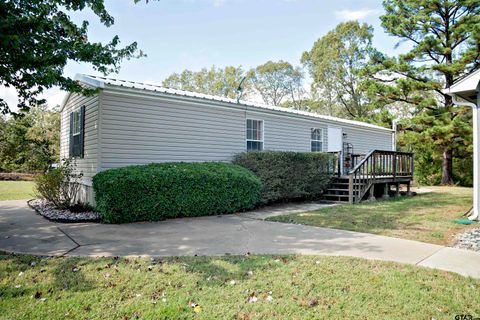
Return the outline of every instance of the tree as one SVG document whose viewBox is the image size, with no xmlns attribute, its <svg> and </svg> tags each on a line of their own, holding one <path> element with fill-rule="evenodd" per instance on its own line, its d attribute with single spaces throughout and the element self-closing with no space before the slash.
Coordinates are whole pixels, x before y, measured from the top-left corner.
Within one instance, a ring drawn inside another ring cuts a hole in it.
<svg viewBox="0 0 480 320">
<path fill-rule="evenodd" d="M 59 162 L 60 116 L 58 110 L 48 110 L 47 106 L 43 105 L 38 107 L 33 107 L 29 112 L 22 116 L 11 117 L 8 119 L 0 118 L 0 171 L 25 171 L 29 172 L 38 171 L 44 171 L 53 163 Z"/>
<path fill-rule="evenodd" d="M 133 43 L 121 48 L 118 36 L 116 36 L 107 44 L 89 42 L 87 33 L 88 29 L 88 21 L 83 21 L 81 25 L 74 24 L 67 13 L 83 10 L 88 7 L 98 16 L 102 24 L 108 27 L 114 24 L 114 18 L 106 11 L 103 0 L 5 0 L 0 2 L 0 85 L 16 88 L 19 96 L 18 106 L 21 111 L 26 112 L 32 106 L 44 103 L 38 96 L 45 90 L 53 86 L 57 86 L 64 90 L 92 95 L 93 91 L 81 86 L 72 79 L 63 75 L 64 66 L 70 61 L 90 63 L 96 71 L 106 74 L 118 71 L 120 62 L 124 59 L 142 56 L 142 52 L 137 50 L 137 43 Z M 4 115 L 11 111 L 5 100 L 0 97 L 0 110 Z"/>
<path fill-rule="evenodd" d="M 420 142 L 429 141 L 442 158 L 442 184 L 453 184 L 453 165 L 454 151 L 463 148 L 466 133 L 465 127 L 460 125 L 460 115 L 465 114 L 465 108 L 453 106 L 451 97 L 442 93 L 442 88 L 451 86 L 457 79 L 479 67 L 480 63 L 480 1 L 472 0 L 384 0 L 384 7 L 386 12 L 381 18 L 383 28 L 391 35 L 399 37 L 401 42 L 409 42 L 413 48 L 396 58 L 382 57 L 378 70 L 388 71 L 388 78 L 377 78 L 373 87 L 379 97 L 392 101 L 401 101 L 415 106 L 417 110 L 417 117 L 409 129 L 418 134 Z"/>
<path fill-rule="evenodd" d="M 180 73 L 174 73 L 165 79 L 162 84 L 167 87 L 213 95 L 221 96 L 229 98 L 236 98 L 238 94 L 236 90 L 238 87 L 242 79 L 246 74 L 241 67 L 228 66 L 222 69 L 213 66 L 209 69 L 203 68 L 196 72 L 188 70 L 185 70 Z M 249 84 L 244 82 L 244 86 Z"/>
<path fill-rule="evenodd" d="M 343 114 L 351 118 L 368 118 L 372 112 L 372 108 L 367 92 L 362 83 L 365 76 L 363 73 L 365 68 L 378 53 L 372 45 L 373 28 L 367 24 L 361 24 L 356 21 L 349 21 L 338 25 L 326 35 L 315 42 L 311 50 L 303 53 L 301 61 L 308 69 L 313 79 L 312 90 L 319 92 L 319 97 L 328 108 L 332 110 L 339 105 L 343 110 Z"/>
<path fill-rule="evenodd" d="M 277 106 L 286 100 L 295 106 L 299 104 L 301 98 L 303 86 L 303 74 L 300 68 L 292 66 L 289 62 L 281 61 L 275 62 L 269 61 L 249 71 L 249 80 L 252 84 L 253 94 L 259 94 L 263 100 L 265 104 L 269 104 Z"/>
</svg>

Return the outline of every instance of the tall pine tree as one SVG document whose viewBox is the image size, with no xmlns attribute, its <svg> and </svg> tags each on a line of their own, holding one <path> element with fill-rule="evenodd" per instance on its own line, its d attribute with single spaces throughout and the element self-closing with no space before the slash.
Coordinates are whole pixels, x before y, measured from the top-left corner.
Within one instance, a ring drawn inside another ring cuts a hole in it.
<svg viewBox="0 0 480 320">
<path fill-rule="evenodd" d="M 480 64 L 480 2 L 476 0 L 385 0 L 383 3 L 386 13 L 381 17 L 382 25 L 388 34 L 401 38 L 399 43 L 406 42 L 411 45 L 411 49 L 397 58 L 384 58 L 380 65 L 388 71 L 388 76 L 378 77 L 374 91 L 380 96 L 389 100 L 406 102 L 416 106 L 417 116 L 410 129 L 415 130 L 424 138 L 428 137 L 442 157 L 442 184 L 453 184 L 453 153 L 458 144 L 463 144 L 461 137 L 465 134 L 465 128 L 457 123 L 466 111 L 453 105 L 451 97 L 442 93 L 444 87 L 449 87 L 461 77 L 478 68 Z"/>
</svg>

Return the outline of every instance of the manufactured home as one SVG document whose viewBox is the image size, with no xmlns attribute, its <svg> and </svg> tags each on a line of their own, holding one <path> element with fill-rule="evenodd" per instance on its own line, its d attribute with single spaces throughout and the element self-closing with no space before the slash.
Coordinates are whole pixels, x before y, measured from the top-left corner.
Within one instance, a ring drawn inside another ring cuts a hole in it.
<svg viewBox="0 0 480 320">
<path fill-rule="evenodd" d="M 235 154 L 251 150 L 274 150 L 308 152 L 335 152 L 340 154 L 338 178 L 342 178 L 362 162 L 365 166 L 376 167 L 380 165 L 382 172 L 377 172 L 377 178 L 392 173 L 392 168 L 405 167 L 392 182 L 398 182 L 398 177 L 411 178 L 414 163 L 408 155 L 395 153 L 394 130 L 366 123 L 285 108 L 266 105 L 162 87 L 157 85 L 86 75 L 77 75 L 76 79 L 83 85 L 99 90 L 94 96 L 84 96 L 74 93 L 68 93 L 61 107 L 61 158 L 74 158 L 78 170 L 83 172 L 81 197 L 83 201 L 93 203 L 92 178 L 99 171 L 124 166 L 157 162 L 173 162 L 230 161 Z M 344 192 L 337 188 L 344 183 L 338 179 L 338 187 L 332 186 L 332 200 L 355 200 L 355 190 Z M 367 174 L 359 171 L 355 181 L 349 184 L 355 187 Z M 357 196 L 361 198 L 367 190 L 361 190 Z M 367 155 L 374 160 L 366 161 Z M 377 150 L 373 158 L 373 150 Z"/>
</svg>

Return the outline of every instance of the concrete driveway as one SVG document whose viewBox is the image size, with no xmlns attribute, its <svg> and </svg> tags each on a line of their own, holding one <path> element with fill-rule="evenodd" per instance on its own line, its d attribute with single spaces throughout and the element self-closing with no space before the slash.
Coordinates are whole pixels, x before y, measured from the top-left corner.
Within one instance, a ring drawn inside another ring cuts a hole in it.
<svg viewBox="0 0 480 320">
<path fill-rule="evenodd" d="M 350 256 L 411 264 L 456 272 L 463 275 L 480 278 L 480 253 L 413 241 L 348 231 L 265 221 L 261 220 L 266 216 L 317 208 L 319 204 L 294 205 L 235 215 L 177 219 L 160 222 L 137 223 L 117 225 L 90 223 L 68 224 L 50 222 L 37 214 L 27 206 L 26 201 L 0 201 L 0 250 L 19 253 L 59 256 L 63 255 L 74 256 L 159 256 L 244 254 L 248 252 L 254 254 L 310 254 Z"/>
</svg>

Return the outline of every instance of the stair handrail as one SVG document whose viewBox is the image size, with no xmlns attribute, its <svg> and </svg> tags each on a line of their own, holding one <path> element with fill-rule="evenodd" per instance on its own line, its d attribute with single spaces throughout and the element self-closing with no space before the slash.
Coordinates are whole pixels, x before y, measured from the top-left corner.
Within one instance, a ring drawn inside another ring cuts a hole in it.
<svg viewBox="0 0 480 320">
<path fill-rule="evenodd" d="M 362 179 L 357 177 L 365 170 L 365 168 L 371 160 L 370 160 L 372 156 L 376 150 L 370 150 L 365 156 L 353 169 L 349 171 L 349 203 L 352 204 L 359 201 L 360 197 L 363 197 L 364 193 L 366 192 L 364 184 L 362 183 Z"/>
</svg>

